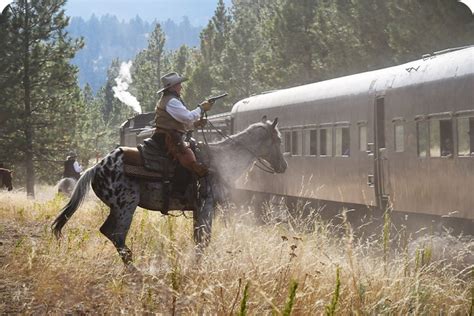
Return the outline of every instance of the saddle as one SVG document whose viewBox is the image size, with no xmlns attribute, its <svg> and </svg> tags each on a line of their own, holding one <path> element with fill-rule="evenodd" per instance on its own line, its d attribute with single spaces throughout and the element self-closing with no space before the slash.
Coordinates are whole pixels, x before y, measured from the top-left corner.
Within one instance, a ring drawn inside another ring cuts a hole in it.
<svg viewBox="0 0 474 316">
<path fill-rule="evenodd" d="M 124 166 L 125 173 L 130 176 L 135 177 L 144 178 L 152 180 L 157 180 L 170 179 L 174 177 L 175 172 L 178 162 L 169 157 L 164 146 L 160 146 L 157 142 L 150 138 L 144 140 L 144 144 L 139 144 L 136 148 L 126 147 L 121 147 L 123 152 Z"/>
<path fill-rule="evenodd" d="M 144 168 L 149 170 L 149 171 L 162 173 L 166 178 L 172 178 L 174 174 L 176 168 L 177 162 L 170 157 L 165 149 L 164 145 L 161 145 L 152 138 L 144 139 L 144 144 L 139 144 L 137 147 L 141 155 L 143 162 Z"/>
<path fill-rule="evenodd" d="M 167 153 L 164 144 L 160 144 L 152 138 L 144 139 L 144 145 L 140 144 L 136 148 L 128 147 L 120 147 L 123 153 L 124 169 L 124 173 L 128 176 L 137 178 L 141 178 L 149 182 L 158 182 L 162 183 L 162 199 L 164 202 L 162 213 L 166 215 L 169 211 L 170 199 L 172 196 L 179 199 L 185 200 L 186 192 L 193 178 L 192 174 L 171 157 Z"/>
</svg>

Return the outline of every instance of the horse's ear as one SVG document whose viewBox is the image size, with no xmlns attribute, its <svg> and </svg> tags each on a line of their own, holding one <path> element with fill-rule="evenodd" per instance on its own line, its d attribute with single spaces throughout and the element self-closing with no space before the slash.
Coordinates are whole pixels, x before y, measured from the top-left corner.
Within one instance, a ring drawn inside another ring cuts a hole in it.
<svg viewBox="0 0 474 316">
<path fill-rule="evenodd" d="M 262 123 L 266 123 L 267 121 L 267 117 L 268 116 L 264 115 L 261 120 Z"/>
<path fill-rule="evenodd" d="M 274 122 L 272 123 L 272 127 L 275 128 L 278 123 L 278 118 L 279 117 L 275 118 Z"/>
</svg>

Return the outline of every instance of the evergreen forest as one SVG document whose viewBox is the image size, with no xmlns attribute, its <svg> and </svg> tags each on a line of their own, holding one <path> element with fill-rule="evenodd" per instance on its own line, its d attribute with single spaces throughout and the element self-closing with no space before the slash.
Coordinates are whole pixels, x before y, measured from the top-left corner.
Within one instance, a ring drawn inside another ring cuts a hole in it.
<svg viewBox="0 0 474 316">
<path fill-rule="evenodd" d="M 72 61 L 79 69 L 78 77 L 80 86 L 84 87 L 87 82 L 96 93 L 106 80 L 107 70 L 114 58 L 118 58 L 121 60 L 132 60 L 139 51 L 146 47 L 149 35 L 153 30 L 158 22 L 148 22 L 137 16 L 129 21 L 119 20 L 116 16 L 106 15 L 98 17 L 93 14 L 87 21 L 80 17 L 72 17 L 66 30 L 72 38 L 77 38 L 82 37 L 85 43 L 84 47 L 77 53 Z M 199 35 L 201 27 L 192 26 L 188 18 L 184 16 L 181 21 L 177 23 L 169 19 L 159 24 L 168 39 L 165 42 L 164 49 L 169 51 L 178 49 L 181 43 L 185 43 L 191 47 L 195 47 L 199 46 Z"/>
<path fill-rule="evenodd" d="M 78 67 L 71 63 L 72 59 L 84 52 L 89 43 L 68 33 L 68 26 L 72 21 L 64 13 L 65 0 L 15 0 L 3 13 L 0 22 L 0 142 L 0 161 L 4 167 L 15 170 L 15 185 L 24 187 L 28 195 L 35 196 L 35 183 L 54 183 L 60 180 L 64 159 L 70 151 L 76 151 L 83 166 L 89 166 L 114 148 L 119 140 L 119 126 L 137 112 L 114 96 L 114 88 L 124 62 L 131 60 L 128 92 L 137 98 L 143 112 L 153 111 L 159 96 L 160 77 L 173 70 L 189 78 L 184 87 L 183 98 L 191 108 L 209 96 L 226 91 L 230 96 L 213 108 L 212 114 L 229 111 L 233 103 L 243 98 L 269 90 L 280 89 L 381 68 L 420 58 L 424 54 L 449 48 L 474 44 L 474 19 L 470 11 L 456 0 L 260 0 L 233 0 L 230 8 L 221 0 L 217 0 L 214 15 L 200 33 L 198 46 L 167 47 L 168 37 L 164 26 L 156 22 L 148 35 L 144 48 L 128 59 L 118 55 L 107 67 L 105 83 L 94 90 L 90 84 L 80 87 L 78 79 Z M 121 32 L 112 29 L 107 31 L 108 35 Z M 127 47 L 116 47 L 116 51 L 126 51 Z"/>
</svg>

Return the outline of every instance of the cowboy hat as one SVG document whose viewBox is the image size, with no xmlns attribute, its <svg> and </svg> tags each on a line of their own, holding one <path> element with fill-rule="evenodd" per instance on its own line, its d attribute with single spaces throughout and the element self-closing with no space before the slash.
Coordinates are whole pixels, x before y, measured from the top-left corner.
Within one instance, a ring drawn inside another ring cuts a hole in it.
<svg viewBox="0 0 474 316">
<path fill-rule="evenodd" d="M 171 72 L 161 77 L 162 88 L 156 92 L 159 93 L 160 93 L 169 88 L 175 85 L 185 81 L 189 79 L 182 77 L 175 72 Z"/>
</svg>

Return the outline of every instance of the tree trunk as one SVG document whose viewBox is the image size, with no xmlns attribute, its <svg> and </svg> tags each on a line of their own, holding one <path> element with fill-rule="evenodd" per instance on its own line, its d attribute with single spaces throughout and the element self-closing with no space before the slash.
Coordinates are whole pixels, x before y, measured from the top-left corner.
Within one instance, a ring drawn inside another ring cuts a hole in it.
<svg viewBox="0 0 474 316">
<path fill-rule="evenodd" d="M 35 197 L 34 187 L 35 181 L 33 158 L 33 147 L 34 133 L 31 116 L 31 95 L 30 72 L 30 62 L 29 47 L 30 43 L 29 24 L 29 4 L 25 3 L 25 23 L 24 28 L 25 32 L 24 39 L 24 75 L 23 79 L 24 99 L 24 121 L 23 119 L 25 138 L 26 142 L 25 155 L 26 179 L 26 184 L 27 196 L 33 198 Z"/>
<path fill-rule="evenodd" d="M 26 184 L 27 196 L 33 198 L 35 197 L 34 187 L 35 181 L 35 176 L 33 160 L 33 130 L 27 119 L 26 119 L 28 125 L 25 127 L 26 145 L 25 161 L 26 167 Z M 25 104 L 26 106 L 26 101 Z"/>
</svg>

